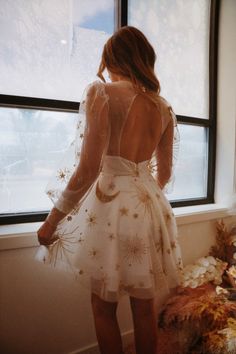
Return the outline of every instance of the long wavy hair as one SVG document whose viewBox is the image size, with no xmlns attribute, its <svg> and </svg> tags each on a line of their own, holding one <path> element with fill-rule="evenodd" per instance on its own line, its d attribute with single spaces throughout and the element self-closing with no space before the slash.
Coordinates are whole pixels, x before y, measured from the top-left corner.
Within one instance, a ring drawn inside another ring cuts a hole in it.
<svg viewBox="0 0 236 354">
<path fill-rule="evenodd" d="M 114 33 L 108 40 L 104 46 L 100 64 L 97 75 L 100 78 L 105 82 L 103 74 L 104 70 L 106 69 L 112 73 L 123 76 L 130 80 L 133 84 L 140 92 L 149 94 L 152 96 L 160 93 L 160 84 L 154 72 L 154 67 L 156 56 L 154 49 L 142 32 L 136 28 L 131 26 L 124 26 Z"/>
</svg>

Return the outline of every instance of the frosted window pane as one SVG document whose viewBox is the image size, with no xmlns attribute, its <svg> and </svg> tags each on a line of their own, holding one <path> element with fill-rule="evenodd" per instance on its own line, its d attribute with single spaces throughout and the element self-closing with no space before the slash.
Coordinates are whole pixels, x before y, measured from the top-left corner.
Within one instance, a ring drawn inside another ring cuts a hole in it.
<svg viewBox="0 0 236 354">
<path fill-rule="evenodd" d="M 140 28 L 148 38 L 157 52 L 157 58 L 156 73 L 160 80 L 162 90 L 161 93 L 166 99 L 170 101 L 176 113 L 180 115 L 190 116 L 202 118 L 208 118 L 208 90 L 209 80 L 208 76 L 209 48 L 209 31 L 210 9 L 210 0 L 205 0 L 129 0 L 129 5 L 128 20 L 129 24 Z"/>
<path fill-rule="evenodd" d="M 5 0 L 1 1 L 0 22 L 1 43 L 0 48 L 0 92 L 4 94 L 74 101 L 79 101 L 84 87 L 89 83 L 95 80 L 102 49 L 104 44 L 114 29 L 114 0 Z"/>
<path fill-rule="evenodd" d="M 207 128 L 189 125 L 179 124 L 180 136 L 181 136 L 179 156 L 177 162 L 175 174 L 175 180 L 173 193 L 167 195 L 169 200 L 175 200 L 197 198 L 204 198 L 207 194 L 207 181 L 208 159 L 208 136 Z"/>
<path fill-rule="evenodd" d="M 45 193 L 45 188 L 63 153 L 73 139 L 75 132 L 75 122 L 77 114 L 71 113 L 44 111 L 25 109 L 0 108 L 0 113 L 1 117 L 0 122 L 0 213 L 8 213 L 38 211 L 47 210 L 51 208 L 51 203 Z"/>
</svg>

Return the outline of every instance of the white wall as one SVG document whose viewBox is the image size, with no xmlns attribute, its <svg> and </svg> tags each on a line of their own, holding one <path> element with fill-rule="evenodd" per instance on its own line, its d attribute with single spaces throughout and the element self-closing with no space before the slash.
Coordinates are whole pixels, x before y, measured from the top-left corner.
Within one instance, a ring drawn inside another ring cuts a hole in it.
<svg viewBox="0 0 236 354">
<path fill-rule="evenodd" d="M 95 335 L 92 318 L 89 295 L 87 291 L 77 287 L 68 274 L 61 274 L 43 266 L 34 260 L 36 247 L 0 251 L 0 352 L 6 354 L 68 354 L 91 345 L 95 342 Z M 235 38 L 236 28 L 236 0 L 223 0 L 221 6 L 221 14 L 219 60 L 218 132 L 216 197 L 218 204 L 227 201 L 232 193 L 233 183 L 233 167 L 235 159 L 234 151 L 235 147 L 235 127 L 236 69 L 235 48 L 236 42 Z M 181 246 L 185 263 L 190 263 L 199 257 L 207 254 L 210 247 L 214 242 L 215 234 L 215 219 L 208 220 L 206 216 L 190 223 L 178 222 L 178 226 Z M 119 319 L 123 334 L 132 328 L 131 319 L 127 299 L 123 299 L 119 306 Z M 228 226 L 236 222 L 236 216 L 224 219 Z"/>
</svg>

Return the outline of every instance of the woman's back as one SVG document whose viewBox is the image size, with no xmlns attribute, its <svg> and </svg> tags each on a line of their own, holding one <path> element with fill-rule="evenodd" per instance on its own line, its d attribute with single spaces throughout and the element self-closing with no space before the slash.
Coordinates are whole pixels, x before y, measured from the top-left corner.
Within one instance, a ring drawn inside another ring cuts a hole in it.
<svg viewBox="0 0 236 354">
<path fill-rule="evenodd" d="M 97 141 L 96 150 L 89 154 L 94 162 L 89 166 L 98 166 L 102 155 L 119 156 L 136 163 L 143 161 L 150 160 L 154 156 L 157 161 L 158 169 L 158 182 L 163 187 L 170 178 L 172 168 L 173 134 L 175 121 L 169 105 L 164 99 L 156 94 L 155 96 L 149 96 L 144 92 L 140 94 L 130 81 L 122 80 L 106 84 L 100 82 L 96 82 L 90 86 L 87 103 L 87 107 L 93 107 L 87 111 L 87 117 L 90 123 L 90 141 Z M 96 135 L 99 135 L 99 139 L 96 139 Z"/>
<path fill-rule="evenodd" d="M 157 105 L 145 95 L 138 94 L 133 87 L 131 82 L 127 81 L 120 81 L 105 85 L 105 90 L 109 98 L 108 102 L 109 108 L 108 112 L 110 128 L 110 135 L 107 153 L 109 155 L 121 156 L 127 159 L 137 163 L 142 161 L 151 159 L 152 155 L 159 143 L 162 135 L 168 124 L 170 117 L 167 106 L 162 99 L 157 97 Z"/>
</svg>

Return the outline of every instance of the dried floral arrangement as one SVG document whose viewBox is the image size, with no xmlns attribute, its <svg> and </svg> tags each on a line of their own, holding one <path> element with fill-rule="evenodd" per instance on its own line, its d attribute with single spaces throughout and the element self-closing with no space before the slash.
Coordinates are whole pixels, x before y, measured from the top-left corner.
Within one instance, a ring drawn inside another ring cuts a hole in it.
<svg viewBox="0 0 236 354">
<path fill-rule="evenodd" d="M 160 313 L 159 322 L 159 331 L 164 334 L 163 338 L 167 338 L 166 345 L 160 350 L 160 354 L 232 354 L 236 354 L 236 301 L 228 301 L 231 300 L 236 300 L 236 227 L 231 228 L 229 232 L 223 221 L 218 221 L 217 226 L 216 245 L 211 248 L 209 256 L 201 258 L 191 265 L 186 266 L 183 270 L 182 277 L 182 286 L 179 290 L 178 294 L 170 299 Z M 224 288 L 216 285 L 222 284 L 222 279 Z"/>
<path fill-rule="evenodd" d="M 228 263 L 231 265 L 236 264 L 236 228 L 234 225 L 229 231 L 227 228 L 223 220 L 221 220 L 217 222 L 216 227 L 217 232 L 216 237 L 216 243 L 211 249 L 209 253 L 212 256 Z"/>
</svg>

